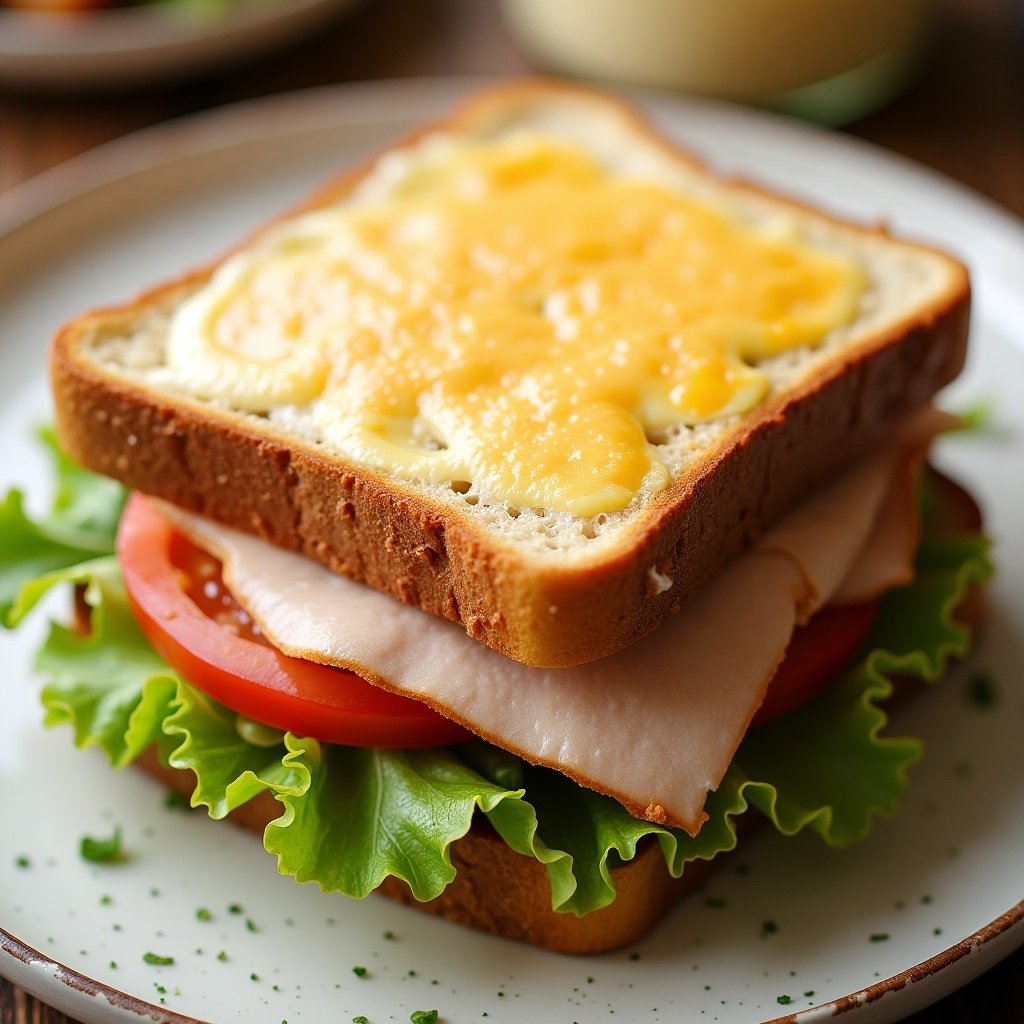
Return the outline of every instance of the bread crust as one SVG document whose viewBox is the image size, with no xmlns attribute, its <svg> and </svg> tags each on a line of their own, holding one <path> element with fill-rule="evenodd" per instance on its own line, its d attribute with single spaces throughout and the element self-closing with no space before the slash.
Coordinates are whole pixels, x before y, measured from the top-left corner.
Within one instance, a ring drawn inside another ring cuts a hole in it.
<svg viewBox="0 0 1024 1024">
<path fill-rule="evenodd" d="M 451 862 L 457 873 L 454 881 L 434 901 L 418 902 L 403 881 L 391 875 L 374 891 L 424 912 L 476 930 L 568 954 L 604 953 L 627 945 L 645 936 L 685 895 L 699 886 L 719 861 L 692 861 L 678 879 L 669 875 L 661 849 L 654 841 L 644 843 L 632 860 L 609 869 L 617 895 L 611 905 L 581 917 L 552 910 L 550 885 L 543 865 L 510 849 L 484 820 L 475 819 L 470 831 L 450 847 Z M 227 815 L 232 824 L 259 835 L 282 809 L 267 790 Z M 193 773 L 169 767 L 159 761 L 154 747 L 133 762 L 139 768 L 188 800 L 194 789 Z"/>
<path fill-rule="evenodd" d="M 965 268 L 949 258 L 949 282 L 943 293 L 912 319 L 897 323 L 807 377 L 800 385 L 763 403 L 727 433 L 723 440 L 639 512 L 613 544 L 594 556 L 540 560 L 488 531 L 470 513 L 441 503 L 414 485 L 343 461 L 257 422 L 187 398 L 162 395 L 91 360 L 86 351 L 93 338 L 128 330 L 148 310 L 171 307 L 210 275 L 210 267 L 143 295 L 131 305 L 84 315 L 61 329 L 49 350 L 58 437 L 69 455 L 87 468 L 315 559 L 336 571 L 462 625 L 470 635 L 519 662 L 549 666 L 577 664 L 609 655 L 647 634 L 684 605 L 732 556 L 745 548 L 805 493 L 876 444 L 959 372 L 965 358 L 970 291 Z M 690 167 L 696 163 L 612 101 L 563 85 L 535 81 L 499 88 L 475 99 L 441 127 L 458 131 L 499 125 L 537 98 L 575 96 L 603 104 Z M 343 199 L 361 179 L 372 161 L 319 192 L 302 210 Z M 884 231 L 843 226 L 845 230 L 886 238 Z"/>
</svg>

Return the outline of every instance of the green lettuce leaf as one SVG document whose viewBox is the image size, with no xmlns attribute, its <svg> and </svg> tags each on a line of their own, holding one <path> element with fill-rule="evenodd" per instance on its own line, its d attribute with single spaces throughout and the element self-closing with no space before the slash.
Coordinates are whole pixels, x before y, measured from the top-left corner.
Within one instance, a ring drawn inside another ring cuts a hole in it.
<svg viewBox="0 0 1024 1024">
<path fill-rule="evenodd" d="M 486 781 L 445 750 L 383 750 L 323 745 L 304 740 L 300 756 L 310 775 L 310 787 L 304 794 L 284 794 L 281 798 L 287 812 L 268 827 L 264 842 L 269 851 L 278 855 L 280 870 L 302 881 L 315 881 L 325 889 L 363 898 L 391 874 L 405 880 L 417 900 L 434 899 L 456 875 L 449 858 L 449 846 L 468 831 L 476 807 L 486 814 L 504 799 L 520 799 L 523 791 L 509 791 Z"/>
<path fill-rule="evenodd" d="M 112 552 L 117 528 L 127 495 L 125 489 L 116 481 L 84 470 L 65 455 L 58 445 L 51 427 L 41 430 L 39 436 L 50 456 L 56 481 L 56 487 L 49 521 L 51 528 L 71 532 L 80 543 L 99 552 Z"/>
<path fill-rule="evenodd" d="M 884 735 L 888 719 L 884 704 L 893 694 L 895 679 L 913 677 L 930 682 L 942 677 L 950 658 L 965 655 L 971 642 L 968 631 L 954 621 L 953 614 L 972 584 L 987 580 L 990 570 L 984 540 L 973 537 L 969 543 L 958 540 L 926 543 L 918 559 L 918 576 L 912 585 L 886 595 L 878 612 L 867 655 L 838 681 L 806 706 L 769 726 L 751 731 L 735 757 L 732 772 L 744 772 L 749 801 L 769 816 L 779 830 L 789 835 L 809 826 L 831 845 L 842 846 L 863 839 L 876 816 L 894 814 L 905 787 L 907 770 L 923 753 L 918 739 Z M 929 568 L 936 556 L 949 562 L 943 569 Z"/>
<path fill-rule="evenodd" d="M 277 733 L 275 742 L 271 744 L 262 739 L 255 743 L 240 726 L 244 719 L 207 697 L 204 693 L 179 679 L 173 701 L 174 711 L 163 721 L 164 732 L 175 746 L 165 759 L 174 768 L 192 770 L 196 775 L 196 784 L 191 800 L 192 806 L 206 806 L 211 817 L 220 819 L 268 788 L 274 792 L 305 792 L 309 785 L 308 772 L 287 749 L 284 734 Z"/>
<path fill-rule="evenodd" d="M 56 486 L 52 507 L 48 516 L 33 521 L 25 512 L 22 492 L 13 488 L 0 505 L 0 625 L 15 627 L 57 579 L 49 580 L 49 575 L 79 565 L 91 558 L 113 553 L 116 528 L 125 499 L 124 489 L 115 482 L 80 469 L 61 453 L 50 430 L 45 430 L 41 437 L 51 457 Z"/>
<path fill-rule="evenodd" d="M 709 859 L 736 845 L 736 819 L 756 807 L 784 835 L 810 829 L 836 847 L 862 839 L 877 816 L 893 814 L 905 786 L 907 769 L 921 754 L 919 740 L 888 736 L 885 705 L 897 677 L 939 678 L 950 658 L 965 654 L 970 638 L 952 615 L 971 585 L 989 578 L 987 547 L 982 537 L 929 541 L 920 549 L 916 582 L 886 598 L 864 657 L 843 678 L 798 712 L 748 734 L 722 784 L 706 804 L 708 820 L 697 836 L 634 819 L 616 802 L 480 742 L 453 748 L 403 751 L 344 748 L 257 727 L 215 703 L 172 672 L 149 648 L 131 617 L 116 563 L 94 550 L 118 502 L 91 497 L 89 475 L 64 472 L 61 507 L 44 523 L 29 521 L 16 494 L 0 510 L 0 530 L 8 520 L 39 543 L 5 562 L 8 621 L 18 621 L 56 583 L 82 584 L 92 611 L 92 630 L 86 637 L 54 624 L 37 661 L 49 681 L 43 693 L 47 724 L 71 724 L 78 745 L 98 744 L 115 766 L 123 766 L 154 744 L 167 764 L 196 774 L 192 803 L 218 818 L 267 790 L 281 803 L 281 814 L 265 829 L 264 844 L 285 874 L 360 898 L 391 875 L 404 879 L 417 899 L 432 899 L 455 877 L 448 850 L 482 813 L 511 848 L 546 865 L 555 909 L 583 915 L 614 899 L 613 867 L 632 858 L 641 842 L 658 842 L 669 872 L 678 876 L 693 859 Z M 89 542 L 76 547 L 68 538 L 76 531 Z"/>
</svg>

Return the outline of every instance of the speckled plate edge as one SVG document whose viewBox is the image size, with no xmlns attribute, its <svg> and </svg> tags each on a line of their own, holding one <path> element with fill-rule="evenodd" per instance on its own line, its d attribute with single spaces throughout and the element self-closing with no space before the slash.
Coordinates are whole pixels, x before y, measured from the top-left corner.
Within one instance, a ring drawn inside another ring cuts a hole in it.
<svg viewBox="0 0 1024 1024">
<path fill-rule="evenodd" d="M 0 927 L 0 974 L 28 992 L 64 1013 L 87 1024 L 118 1024 L 149 1019 L 161 1024 L 206 1024 L 198 1019 L 162 1008 L 108 986 L 63 965 L 23 942 Z"/>
<path fill-rule="evenodd" d="M 1024 944 L 1024 900 L 985 927 L 924 962 L 876 984 L 814 1008 L 775 1018 L 765 1024 L 810 1024 L 839 1018 L 857 1010 L 859 1024 L 882 1024 L 898 1020 L 920 1010 L 979 975 Z M 1 974 L 30 993 L 87 1024 L 107 1024 L 149 1019 L 161 1024 L 207 1024 L 201 1020 L 157 1006 L 106 985 L 61 964 L 0 928 Z M 941 976 L 941 991 L 926 983 Z M 897 993 L 901 996 L 898 1007 L 891 1000 Z"/>
<path fill-rule="evenodd" d="M 821 1021 L 843 1018 L 857 1010 L 857 1024 L 890 1024 L 923 1009 L 970 981 L 1024 945 L 1024 901 L 1020 901 L 986 926 L 918 965 L 868 987 L 817 1007 L 777 1018 L 766 1024 L 816 1024 Z M 898 1006 L 892 1000 L 899 995 Z"/>
</svg>

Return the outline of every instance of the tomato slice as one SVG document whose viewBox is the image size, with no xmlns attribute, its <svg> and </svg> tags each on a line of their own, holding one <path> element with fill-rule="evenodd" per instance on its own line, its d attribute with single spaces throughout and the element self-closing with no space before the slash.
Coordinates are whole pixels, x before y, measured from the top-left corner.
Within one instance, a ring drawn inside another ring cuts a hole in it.
<svg viewBox="0 0 1024 1024">
<path fill-rule="evenodd" d="M 784 660 L 770 683 L 764 701 L 752 720 L 754 725 L 770 722 L 798 708 L 822 690 L 855 659 L 866 640 L 879 603 L 875 601 L 858 605 L 830 607 L 821 610 L 804 626 L 795 631 Z M 931 467 L 926 467 L 924 514 L 922 520 L 922 535 L 931 538 L 977 534 L 982 528 L 983 516 L 972 496 L 959 485 Z M 983 600 L 976 587 L 956 613 L 969 622 L 978 617 Z"/>
<path fill-rule="evenodd" d="M 758 725 L 773 721 L 803 705 L 827 686 L 856 656 L 867 638 L 878 604 L 877 600 L 855 605 L 826 607 L 817 612 L 810 621 L 795 631 L 786 652 L 784 659 L 770 682 L 764 699 L 754 716 L 751 724 Z"/>
<path fill-rule="evenodd" d="M 118 533 L 117 549 L 131 605 L 144 634 L 156 650 L 181 675 L 218 702 L 256 721 L 329 743 L 379 747 L 413 747 L 443 745 L 473 739 L 469 732 L 422 703 L 377 688 L 352 672 L 285 655 L 271 646 L 222 584 L 219 562 L 172 528 L 144 496 L 133 493 L 125 507 Z"/>
<path fill-rule="evenodd" d="M 145 635 L 166 661 L 215 700 L 255 720 L 327 742 L 361 746 L 408 747 L 440 745 L 473 739 L 469 732 L 423 704 L 374 687 L 354 673 L 286 655 L 273 648 L 223 585 L 218 561 L 175 531 L 142 495 L 132 495 L 122 517 L 117 546 L 131 603 Z M 774 721 L 810 700 L 852 662 L 868 636 L 878 602 L 825 608 L 797 630 L 751 724 L 758 725 Z M 971 496 L 945 478 L 933 473 L 936 501 L 924 524 L 927 534 L 974 532 L 982 518 Z"/>
</svg>

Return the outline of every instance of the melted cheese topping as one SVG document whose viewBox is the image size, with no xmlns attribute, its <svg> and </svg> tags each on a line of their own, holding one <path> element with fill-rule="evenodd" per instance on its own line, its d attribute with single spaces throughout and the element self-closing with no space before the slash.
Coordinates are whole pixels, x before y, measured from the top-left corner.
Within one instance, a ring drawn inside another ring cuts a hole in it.
<svg viewBox="0 0 1024 1024">
<path fill-rule="evenodd" d="M 854 318 L 866 280 L 856 263 L 801 242 L 790 225 L 754 225 L 657 181 L 610 173 L 585 151 L 533 134 L 487 143 L 453 142 L 380 198 L 353 201 L 290 221 L 221 267 L 209 286 L 184 306 L 171 328 L 167 359 L 190 392 L 259 413 L 279 404 L 310 403 L 325 443 L 357 462 L 413 481 L 474 483 L 489 499 L 587 516 L 623 509 L 639 494 L 663 489 L 670 478 L 653 442 L 675 424 L 691 424 L 743 412 L 761 401 L 770 385 L 757 360 L 809 345 Z"/>
</svg>

